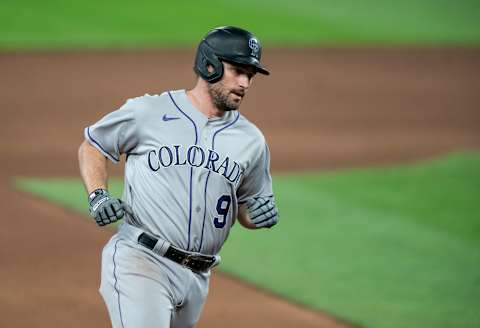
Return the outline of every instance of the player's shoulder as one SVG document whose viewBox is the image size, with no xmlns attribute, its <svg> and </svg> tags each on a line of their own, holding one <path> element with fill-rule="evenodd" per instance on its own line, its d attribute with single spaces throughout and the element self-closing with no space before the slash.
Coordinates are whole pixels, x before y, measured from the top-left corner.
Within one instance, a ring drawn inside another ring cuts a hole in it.
<svg viewBox="0 0 480 328">
<path fill-rule="evenodd" d="M 237 123 L 237 128 L 242 130 L 245 135 L 245 137 L 254 139 L 254 140 L 260 144 L 264 144 L 265 142 L 265 137 L 261 130 L 252 122 L 250 120 L 240 113 L 239 112 L 239 117 Z"/>
<path fill-rule="evenodd" d="M 160 94 L 154 94 L 152 95 L 147 93 L 142 96 L 133 97 L 127 99 L 120 109 L 128 112 L 132 115 L 139 118 L 144 117 L 149 117 L 152 115 L 156 115 L 158 109 L 168 105 L 169 103 L 167 92 Z"/>
<path fill-rule="evenodd" d="M 138 108 L 146 108 L 157 105 L 163 101 L 167 99 L 167 92 L 160 94 L 149 94 L 147 93 L 142 96 L 133 97 L 128 99 L 127 99 L 125 104 L 130 106 L 134 106 Z"/>
</svg>

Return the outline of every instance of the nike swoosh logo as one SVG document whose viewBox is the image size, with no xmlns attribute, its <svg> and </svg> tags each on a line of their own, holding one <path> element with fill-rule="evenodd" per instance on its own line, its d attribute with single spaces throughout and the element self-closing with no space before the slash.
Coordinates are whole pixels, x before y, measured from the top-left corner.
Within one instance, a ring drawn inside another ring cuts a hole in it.
<svg viewBox="0 0 480 328">
<path fill-rule="evenodd" d="M 165 113 L 162 118 L 163 120 L 164 121 L 168 121 L 180 119 L 180 117 L 168 117 Z"/>
</svg>

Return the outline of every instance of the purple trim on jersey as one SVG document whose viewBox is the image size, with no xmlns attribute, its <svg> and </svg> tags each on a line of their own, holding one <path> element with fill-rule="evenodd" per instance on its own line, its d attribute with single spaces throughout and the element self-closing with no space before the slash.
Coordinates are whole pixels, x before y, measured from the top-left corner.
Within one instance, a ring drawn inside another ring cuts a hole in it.
<svg viewBox="0 0 480 328">
<path fill-rule="evenodd" d="M 234 124 L 238 121 L 240 115 L 237 111 L 237 116 L 232 122 L 220 129 L 215 132 L 212 138 L 212 150 L 216 149 L 214 148 L 215 136 L 220 132 L 226 129 Z"/>
<path fill-rule="evenodd" d="M 192 211 L 192 187 L 193 171 L 193 167 L 191 167 L 190 172 L 190 181 L 189 202 L 189 214 L 188 235 L 188 239 L 187 250 L 191 249 L 190 248 L 191 231 Z M 172 102 L 175 106 L 184 116 L 190 120 L 193 125 L 195 132 L 195 145 L 197 145 L 198 141 L 198 134 L 196 125 L 193 119 L 188 116 L 178 105 L 173 98 L 170 91 L 169 90 L 168 94 Z"/>
<path fill-rule="evenodd" d="M 203 242 L 203 238 L 204 228 L 206 217 L 206 210 L 207 188 L 208 182 L 210 175 L 211 171 L 209 171 L 206 179 L 204 191 L 204 214 L 202 226 L 202 231 L 200 244 L 198 252 L 201 252 L 201 250 Z"/>
<path fill-rule="evenodd" d="M 204 228 L 205 224 L 206 216 L 206 205 L 207 187 L 210 174 L 211 171 L 209 171 L 206 179 L 204 193 L 204 215 L 202 227 L 202 231 L 200 244 L 198 252 L 201 252 L 201 250 L 203 243 Z M 213 134 L 212 139 L 212 150 L 215 150 L 215 138 L 218 133 L 226 129 L 234 124 L 238 121 L 240 115 L 237 111 L 237 116 L 232 122 L 218 130 Z"/>
<path fill-rule="evenodd" d="M 118 283 L 118 279 L 116 273 L 116 267 L 115 258 L 117 251 L 117 245 L 119 241 L 118 239 L 115 244 L 115 248 L 113 256 L 113 263 L 114 267 L 113 272 L 115 282 L 114 284 L 114 288 L 117 293 L 118 297 L 117 298 L 118 302 L 118 306 L 119 310 L 120 320 L 122 327 L 124 327 L 121 308 L 120 303 L 120 293 L 117 287 Z"/>
<path fill-rule="evenodd" d="M 116 158 L 112 155 L 106 150 L 102 147 L 102 145 L 93 138 L 90 133 L 90 127 L 87 127 L 87 133 L 88 139 L 94 143 L 104 154 L 105 155 L 115 161 L 115 162 L 119 162 L 119 159 Z"/>
</svg>

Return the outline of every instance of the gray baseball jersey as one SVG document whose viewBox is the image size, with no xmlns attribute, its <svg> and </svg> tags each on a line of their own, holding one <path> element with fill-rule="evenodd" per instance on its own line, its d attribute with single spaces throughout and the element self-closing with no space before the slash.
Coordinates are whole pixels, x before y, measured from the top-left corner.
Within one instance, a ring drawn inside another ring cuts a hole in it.
<svg viewBox="0 0 480 328">
<path fill-rule="evenodd" d="M 104 248 L 102 259 L 102 278 L 100 291 L 106 303 L 114 327 L 193 327 L 198 319 L 208 292 L 209 272 L 200 273 L 192 271 L 149 250 L 137 243 L 139 234 L 144 230 L 182 249 L 216 256 L 222 247 L 237 216 L 239 204 L 253 197 L 268 197 L 273 195 L 269 165 L 269 151 L 262 133 L 237 111 L 226 112 L 223 117 L 207 118 L 189 102 L 184 89 L 153 96 L 147 95 L 129 100 L 119 109 L 109 114 L 93 125 L 85 129 L 85 138 L 109 159 L 117 164 L 122 153 L 127 155 L 123 200 L 132 208 L 133 216 L 127 213 L 125 221 L 119 231 Z"/>
<path fill-rule="evenodd" d="M 217 254 L 227 238 L 231 227 L 237 215 L 238 204 L 252 197 L 273 195 L 269 165 L 269 152 L 264 137 L 257 127 L 236 111 L 227 112 L 223 117 L 207 118 L 187 100 L 185 89 L 152 96 L 148 95 L 128 100 L 121 108 L 107 115 L 95 124 L 85 129 L 85 137 L 110 160 L 116 163 L 124 152 L 127 156 L 123 200 L 130 205 L 143 229 L 183 249 L 208 254 Z M 134 220 L 127 215 L 126 221 Z"/>
</svg>

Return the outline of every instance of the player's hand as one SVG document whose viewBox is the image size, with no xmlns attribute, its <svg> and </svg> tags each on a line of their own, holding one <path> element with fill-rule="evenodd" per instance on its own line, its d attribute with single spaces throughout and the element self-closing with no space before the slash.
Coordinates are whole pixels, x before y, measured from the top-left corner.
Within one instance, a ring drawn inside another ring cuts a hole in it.
<svg viewBox="0 0 480 328">
<path fill-rule="evenodd" d="M 122 218 L 125 214 L 124 205 L 121 200 L 116 198 L 112 198 L 109 194 L 107 190 L 101 189 L 97 189 L 89 195 L 89 208 L 90 214 L 96 221 L 99 226 L 103 226 L 114 222 Z"/>
<path fill-rule="evenodd" d="M 273 197 L 257 197 L 247 201 L 247 206 L 251 222 L 258 228 L 270 228 L 278 223 L 279 217 L 278 211 Z"/>
</svg>

